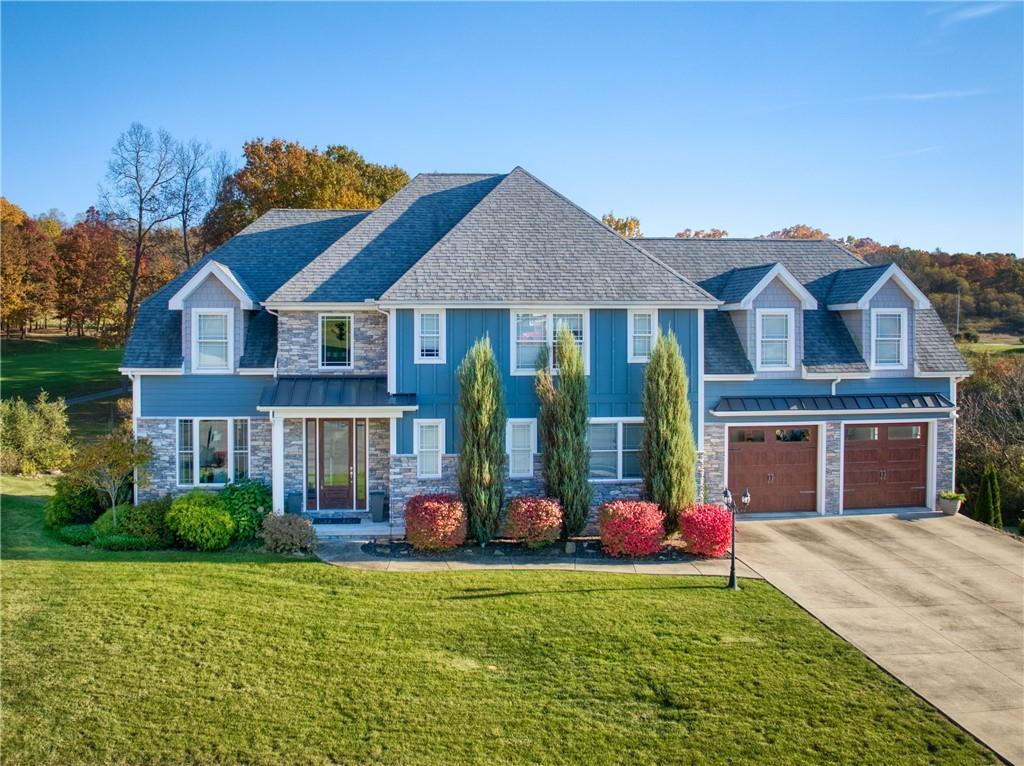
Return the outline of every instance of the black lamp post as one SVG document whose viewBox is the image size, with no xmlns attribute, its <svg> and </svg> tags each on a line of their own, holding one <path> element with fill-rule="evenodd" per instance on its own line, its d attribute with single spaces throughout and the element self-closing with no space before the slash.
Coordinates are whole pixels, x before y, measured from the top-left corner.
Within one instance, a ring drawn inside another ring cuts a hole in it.
<svg viewBox="0 0 1024 766">
<path fill-rule="evenodd" d="M 731 513 L 731 560 L 729 581 L 727 588 L 734 590 L 738 590 L 739 588 L 736 576 L 736 517 L 737 509 L 730 490 L 726 487 L 723 493 L 724 500 Z M 749 497 L 748 493 L 745 497 Z"/>
</svg>

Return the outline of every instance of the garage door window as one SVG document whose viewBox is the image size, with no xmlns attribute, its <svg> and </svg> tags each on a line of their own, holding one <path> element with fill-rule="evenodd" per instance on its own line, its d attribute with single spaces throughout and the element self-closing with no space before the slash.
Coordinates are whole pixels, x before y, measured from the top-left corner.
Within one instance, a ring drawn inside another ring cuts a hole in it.
<svg viewBox="0 0 1024 766">
<path fill-rule="evenodd" d="M 729 439 L 731 443 L 763 443 L 765 440 L 765 434 L 763 430 L 731 429 L 729 433 Z"/>
<path fill-rule="evenodd" d="M 890 426 L 888 429 L 888 438 L 891 440 L 915 440 L 920 439 L 921 433 L 921 427 L 914 425 L 905 425 L 901 426 Z"/>
<path fill-rule="evenodd" d="M 878 427 L 873 427 L 850 426 L 846 428 L 846 433 L 845 437 L 847 441 L 874 441 L 878 440 Z"/>
<path fill-rule="evenodd" d="M 811 429 L 777 429 L 775 432 L 775 439 L 779 442 L 806 442 L 811 441 Z"/>
</svg>

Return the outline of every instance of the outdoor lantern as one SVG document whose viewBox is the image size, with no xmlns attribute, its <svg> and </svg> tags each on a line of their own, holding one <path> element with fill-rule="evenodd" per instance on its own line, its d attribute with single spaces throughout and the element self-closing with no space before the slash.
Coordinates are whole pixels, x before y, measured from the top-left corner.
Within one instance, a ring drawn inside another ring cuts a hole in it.
<svg viewBox="0 0 1024 766">
<path fill-rule="evenodd" d="M 744 493 L 741 498 L 741 501 L 743 505 L 745 510 L 748 508 L 751 501 L 751 496 L 749 492 L 749 489 L 745 489 Z"/>
</svg>

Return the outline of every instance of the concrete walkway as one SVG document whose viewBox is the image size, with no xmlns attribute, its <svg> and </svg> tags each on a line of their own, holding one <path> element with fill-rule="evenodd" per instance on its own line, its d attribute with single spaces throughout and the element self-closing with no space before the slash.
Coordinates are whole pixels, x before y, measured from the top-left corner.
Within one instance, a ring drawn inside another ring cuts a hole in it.
<svg viewBox="0 0 1024 766">
<path fill-rule="evenodd" d="M 744 523 L 737 532 L 739 558 L 857 648 L 1011 762 L 1024 765 L 1024 543 L 964 517 L 930 517 L 861 516 L 840 518 Z"/>
</svg>

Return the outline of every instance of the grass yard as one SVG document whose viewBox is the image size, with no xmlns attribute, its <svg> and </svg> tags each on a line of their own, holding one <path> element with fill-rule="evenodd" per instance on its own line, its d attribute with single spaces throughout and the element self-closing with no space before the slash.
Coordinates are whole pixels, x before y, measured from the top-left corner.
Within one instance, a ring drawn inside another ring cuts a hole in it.
<svg viewBox="0 0 1024 766">
<path fill-rule="evenodd" d="M 30 336 L 27 340 L 4 340 L 0 349 L 0 394 L 5 398 L 20 397 L 33 400 L 41 389 L 45 389 L 53 398 L 68 397 L 112 389 L 123 385 L 125 380 L 116 370 L 120 366 L 123 349 L 119 348 L 100 349 L 95 338 L 77 338 L 55 334 Z"/>
<path fill-rule="evenodd" d="M 722 579 L 559 572 L 374 573 L 334 568 L 320 563 L 254 554 L 108 553 L 62 546 L 41 530 L 42 482 L 4 477 L 2 568 L 4 763 L 11 764 L 526 763 L 592 764 L 745 763 L 993 763 L 995 757 L 768 585 L 749 581 L 738 594 L 722 589 Z"/>
</svg>

